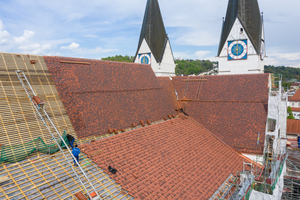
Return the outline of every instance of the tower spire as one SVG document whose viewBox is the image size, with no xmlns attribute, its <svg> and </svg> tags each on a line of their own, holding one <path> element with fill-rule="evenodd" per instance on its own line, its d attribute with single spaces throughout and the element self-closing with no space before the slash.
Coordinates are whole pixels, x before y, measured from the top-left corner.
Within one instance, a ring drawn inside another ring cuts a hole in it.
<svg viewBox="0 0 300 200">
<path fill-rule="evenodd" d="M 175 75 L 175 67 L 176 67 L 169 39 L 167 34 L 165 28 L 159 6 L 158 0 L 147 0 L 147 3 L 139 40 L 137 51 L 134 60 L 135 63 L 150 64 L 156 76 L 166 76 L 171 75 L 171 76 Z"/>
<path fill-rule="evenodd" d="M 148 0 L 146 8 L 142 27 L 139 42 L 137 51 L 136 55 L 136 57 L 141 46 L 144 39 L 145 39 L 156 61 L 159 63 L 161 62 L 163 54 L 165 48 L 165 44 L 168 38 L 165 29 L 160 10 L 159 5 L 157 0 Z"/>
<path fill-rule="evenodd" d="M 237 18 L 239 19 L 244 28 L 244 29 L 253 45 L 257 53 L 258 52 L 259 52 L 261 44 L 261 27 L 262 25 L 261 20 L 261 16 L 259 6 L 257 0 L 229 0 L 224 26 L 221 37 L 220 45 L 218 53 L 218 57 L 219 56 L 224 45 L 228 37 L 236 19 Z"/>
</svg>

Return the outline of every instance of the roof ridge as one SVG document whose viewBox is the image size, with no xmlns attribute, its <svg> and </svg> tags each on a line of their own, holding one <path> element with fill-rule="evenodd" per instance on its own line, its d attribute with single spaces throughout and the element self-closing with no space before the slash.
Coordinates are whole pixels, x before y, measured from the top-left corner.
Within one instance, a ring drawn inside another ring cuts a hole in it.
<svg viewBox="0 0 300 200">
<path fill-rule="evenodd" d="M 128 62 L 117 61 L 103 60 L 98 59 L 84 58 L 72 57 L 56 56 L 42 56 L 45 57 L 51 58 L 64 59 L 71 59 L 90 61 L 103 62 L 114 63 L 121 64 L 125 64 L 136 65 L 144 67 L 149 67 L 149 65 L 145 64 L 138 63 Z M 70 61 L 68 60 L 61 60 L 64 61 Z"/>
</svg>

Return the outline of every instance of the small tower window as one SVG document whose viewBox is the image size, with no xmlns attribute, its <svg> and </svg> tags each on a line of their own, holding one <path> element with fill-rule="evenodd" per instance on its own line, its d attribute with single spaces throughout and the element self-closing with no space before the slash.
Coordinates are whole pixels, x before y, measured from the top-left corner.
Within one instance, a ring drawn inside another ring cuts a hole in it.
<svg viewBox="0 0 300 200">
<path fill-rule="evenodd" d="M 240 34 L 244 33 L 243 32 L 243 28 L 240 28 Z"/>
</svg>

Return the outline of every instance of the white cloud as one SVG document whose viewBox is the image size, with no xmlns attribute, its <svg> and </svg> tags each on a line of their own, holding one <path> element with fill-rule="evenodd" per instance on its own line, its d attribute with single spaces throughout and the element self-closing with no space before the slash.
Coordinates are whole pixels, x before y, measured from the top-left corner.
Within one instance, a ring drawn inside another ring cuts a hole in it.
<svg viewBox="0 0 300 200">
<path fill-rule="evenodd" d="M 14 37 L 15 42 L 18 43 L 22 44 L 23 43 L 28 42 L 31 37 L 35 35 L 35 32 L 33 31 L 28 30 L 24 30 L 24 32 L 23 36 L 19 37 Z"/>
<path fill-rule="evenodd" d="M 95 35 L 85 35 L 85 37 L 93 38 L 97 38 L 99 36 Z"/>
<path fill-rule="evenodd" d="M 44 50 L 48 50 L 52 49 L 52 45 L 48 44 L 46 44 L 42 46 L 43 51 Z"/>
<path fill-rule="evenodd" d="M 26 45 L 17 47 L 20 49 L 24 50 L 28 51 L 27 50 L 29 51 L 34 50 L 40 48 L 41 45 L 36 43 L 37 44 Z"/>
<path fill-rule="evenodd" d="M 300 52 L 281 52 L 283 51 L 279 48 L 272 48 L 267 52 L 270 52 L 266 55 L 269 56 L 263 61 L 265 61 L 265 65 L 284 66 L 295 67 L 300 67 Z"/>
<path fill-rule="evenodd" d="M 217 38 L 218 38 L 218 35 L 210 32 L 209 31 L 197 30 L 191 30 L 190 28 L 190 30 L 177 36 L 175 42 L 180 45 L 202 46 L 210 46 L 217 45 L 219 42 Z"/>
<path fill-rule="evenodd" d="M 10 35 L 5 29 L 4 31 L 4 25 L 1 19 L 0 21 L 0 44 L 4 44 L 8 43 L 9 40 L 8 39 Z"/>
<path fill-rule="evenodd" d="M 3 22 L 4 21 L 0 20 L 0 30 L 3 30 L 4 28 Z"/>
<path fill-rule="evenodd" d="M 100 47 L 96 47 L 95 49 L 91 49 L 90 51 L 96 53 L 106 53 L 110 52 L 117 51 L 116 49 L 104 49 Z"/>
<path fill-rule="evenodd" d="M 74 13 L 68 14 L 67 19 L 71 21 L 74 20 L 81 19 L 86 15 L 83 13 L 79 13 L 78 12 Z"/>
<path fill-rule="evenodd" d="M 198 59 L 205 59 L 206 58 L 208 54 L 213 53 L 209 51 L 198 51 L 194 54 L 196 55 Z"/>
<path fill-rule="evenodd" d="M 61 46 L 61 49 L 75 50 L 79 48 L 80 45 L 77 43 L 74 42 L 72 43 L 68 46 Z"/>
<path fill-rule="evenodd" d="M 272 54 L 272 57 L 276 57 L 277 58 L 286 60 L 291 61 L 293 61 L 300 60 L 300 52 L 295 52 L 293 53 L 276 53 Z"/>
<path fill-rule="evenodd" d="M 49 50 L 53 48 L 52 47 L 50 44 L 41 45 L 37 43 L 35 43 L 33 44 L 20 46 L 17 48 L 23 50 L 23 53 L 37 55 L 46 55 L 47 53 L 46 54 L 45 50 Z"/>
</svg>

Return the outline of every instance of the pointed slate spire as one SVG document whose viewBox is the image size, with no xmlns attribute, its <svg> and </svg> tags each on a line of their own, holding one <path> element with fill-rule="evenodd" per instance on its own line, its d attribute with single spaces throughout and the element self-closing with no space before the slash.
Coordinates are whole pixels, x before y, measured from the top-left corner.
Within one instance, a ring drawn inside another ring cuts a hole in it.
<svg viewBox="0 0 300 200">
<path fill-rule="evenodd" d="M 162 18 L 158 2 L 157 0 L 148 0 L 145 12 L 144 19 L 142 27 L 138 46 L 136 56 L 140 48 L 144 38 L 149 46 L 152 53 L 154 57 L 158 63 L 161 62 L 166 43 L 168 37 L 167 36 Z"/>
<path fill-rule="evenodd" d="M 260 52 L 261 40 L 262 20 L 261 18 L 259 6 L 257 0 L 229 0 L 226 16 L 224 26 L 223 26 L 218 55 L 219 56 L 231 30 L 236 18 L 238 18 L 242 24 L 256 51 L 256 52 Z"/>
</svg>

